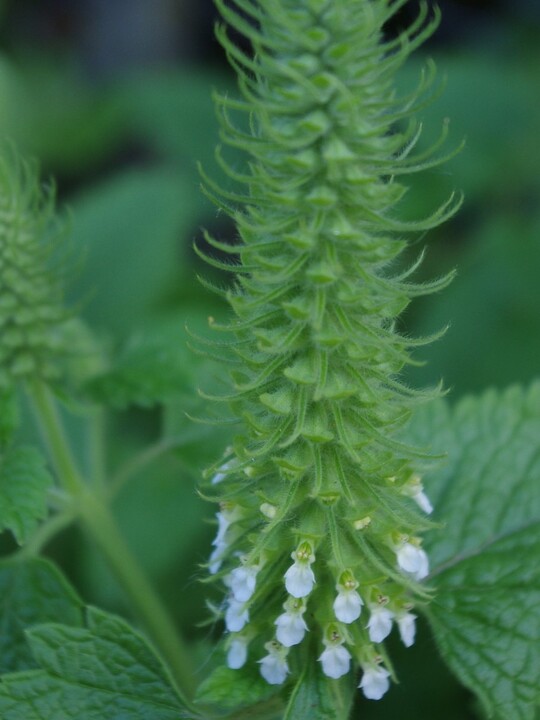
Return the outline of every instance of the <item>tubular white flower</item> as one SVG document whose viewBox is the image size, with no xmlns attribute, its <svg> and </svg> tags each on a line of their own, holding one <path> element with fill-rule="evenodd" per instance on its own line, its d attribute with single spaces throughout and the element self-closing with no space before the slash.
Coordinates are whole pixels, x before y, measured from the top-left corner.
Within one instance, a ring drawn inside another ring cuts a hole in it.
<svg viewBox="0 0 540 720">
<path fill-rule="evenodd" d="M 389 678 L 390 674 L 385 668 L 374 666 L 363 666 L 364 673 L 358 686 L 362 691 L 366 698 L 372 700 L 380 700 L 388 690 L 390 686 Z"/>
<path fill-rule="evenodd" d="M 428 497 L 424 491 L 423 485 L 419 476 L 414 474 L 407 484 L 403 487 L 402 492 L 413 499 L 426 514 L 431 514 L 433 511 L 433 507 Z"/>
<path fill-rule="evenodd" d="M 404 542 L 397 551 L 397 558 L 398 566 L 407 574 L 411 576 L 418 581 L 424 579 L 429 573 L 429 562 L 428 557 L 424 550 L 408 542 Z"/>
<path fill-rule="evenodd" d="M 231 467 L 231 461 L 225 463 L 221 466 L 213 477 L 211 481 L 211 485 L 216 485 L 222 482 L 226 477 L 226 471 Z"/>
<path fill-rule="evenodd" d="M 249 613 L 242 602 L 238 602 L 234 597 L 230 597 L 229 599 L 227 608 L 225 614 L 225 624 L 228 631 L 233 632 L 237 632 L 241 631 L 249 620 Z"/>
<path fill-rule="evenodd" d="M 384 607 L 380 606 L 375 606 L 370 609 L 371 615 L 367 627 L 369 632 L 369 636 L 372 642 L 379 643 L 383 641 L 390 633 L 392 628 L 392 623 L 394 615 L 391 611 Z"/>
<path fill-rule="evenodd" d="M 258 661 L 260 665 L 260 672 L 263 678 L 271 685 L 278 685 L 284 682 L 289 672 L 289 668 L 284 653 L 280 648 L 273 647 L 272 643 L 268 643 L 264 646 L 269 650 L 269 654 Z"/>
<path fill-rule="evenodd" d="M 337 679 L 345 674 L 349 671 L 351 656 L 347 649 L 340 645 L 336 645 L 327 647 L 318 659 L 322 664 L 324 674 L 330 678 Z"/>
<path fill-rule="evenodd" d="M 209 564 L 208 568 L 211 575 L 216 574 L 220 570 L 223 560 L 223 556 L 227 548 L 227 544 L 223 543 L 216 546 L 212 552 L 209 558 Z"/>
<path fill-rule="evenodd" d="M 248 642 L 246 638 L 240 637 L 232 639 L 227 655 L 227 666 L 231 669 L 240 669 L 245 663 L 247 659 L 247 648 Z"/>
<path fill-rule="evenodd" d="M 356 590 L 351 590 L 341 589 L 334 601 L 333 605 L 334 613 L 337 619 L 342 622 L 348 624 L 352 623 L 360 617 L 363 602 L 360 596 Z"/>
<path fill-rule="evenodd" d="M 433 506 L 428 497 L 424 491 L 424 487 L 420 478 L 418 475 L 413 475 L 409 481 L 402 488 L 401 492 L 408 497 L 412 498 L 419 508 L 429 515 L 433 512 Z"/>
<path fill-rule="evenodd" d="M 416 619 L 415 615 L 408 612 L 397 617 L 397 622 L 401 639 L 403 643 L 406 647 L 410 647 L 414 644 L 416 629 L 415 623 Z"/>
<path fill-rule="evenodd" d="M 287 570 L 284 577 L 286 589 L 289 594 L 296 598 L 302 598 L 310 594 L 315 583 L 315 577 L 313 572 L 309 565 L 303 562 L 295 561 L 293 565 Z"/>
<path fill-rule="evenodd" d="M 223 558 L 229 544 L 226 537 L 230 526 L 239 516 L 239 507 L 223 504 L 221 511 L 215 514 L 218 522 L 218 530 L 216 536 L 212 542 L 214 549 L 211 554 L 209 560 L 209 570 L 210 574 L 216 574 L 221 567 Z"/>
<path fill-rule="evenodd" d="M 256 576 L 260 567 L 254 566 L 243 566 L 243 565 L 234 569 L 231 573 L 229 586 L 235 599 L 240 602 L 246 602 L 251 598 L 255 590 L 256 584 Z"/>
<path fill-rule="evenodd" d="M 299 644 L 303 639 L 308 628 L 303 618 L 300 613 L 295 613 L 285 612 L 275 620 L 276 630 L 276 637 L 279 642 L 286 647 L 290 647 Z"/>
<path fill-rule="evenodd" d="M 431 514 L 433 511 L 433 507 L 428 497 L 421 488 L 419 491 L 412 495 L 413 500 L 417 503 L 420 508 L 427 514 Z"/>
<path fill-rule="evenodd" d="M 212 542 L 212 545 L 217 546 L 222 545 L 225 541 L 225 535 L 231 522 L 231 513 L 226 511 L 224 512 L 220 512 L 216 513 L 216 517 L 218 521 L 218 531 L 215 538 Z"/>
</svg>

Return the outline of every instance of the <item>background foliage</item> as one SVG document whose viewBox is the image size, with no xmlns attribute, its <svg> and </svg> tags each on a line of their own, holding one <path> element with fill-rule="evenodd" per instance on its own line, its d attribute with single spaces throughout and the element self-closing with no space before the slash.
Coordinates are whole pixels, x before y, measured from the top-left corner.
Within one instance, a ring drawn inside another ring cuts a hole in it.
<svg viewBox="0 0 540 720">
<path fill-rule="evenodd" d="M 205 522 L 213 511 L 196 494 L 194 482 L 207 460 L 218 457 L 226 441 L 226 431 L 191 424 L 183 412 L 205 414 L 204 405 L 191 391 L 210 368 L 185 348 L 185 322 L 197 333 L 206 333 L 206 317 L 223 314 L 222 306 L 195 280 L 202 267 L 190 245 L 202 242 L 201 226 L 234 243 L 232 228 L 199 193 L 196 160 L 214 173 L 213 152 L 217 134 L 210 88 L 226 89 L 234 85 L 212 35 L 212 3 L 182 0 L 88 0 L 84 2 L 19 0 L 1 3 L 0 136 L 13 139 L 23 154 L 37 156 L 45 174 L 57 177 L 60 200 L 71 208 L 74 250 L 85 259 L 69 291 L 109 348 L 99 378 L 92 383 L 91 392 L 117 409 L 110 431 L 118 435 L 111 463 L 116 468 L 144 441 L 171 446 L 175 452 L 146 465 L 129 484 L 116 477 L 116 510 L 122 530 L 196 648 L 198 675 L 203 679 L 222 659 L 207 655 L 215 629 L 196 625 L 207 619 L 206 588 L 198 583 L 199 565 L 208 555 L 212 530 Z M 443 27 L 421 52 L 433 56 L 447 78 L 444 95 L 425 112 L 426 144 L 446 117 L 451 118 L 451 142 L 467 139 L 466 149 L 450 163 L 415 180 L 406 202 L 410 215 L 421 216 L 457 185 L 464 190 L 467 202 L 457 219 L 430 234 L 428 256 L 421 273 L 427 278 L 458 267 L 458 277 L 446 292 L 414 304 L 403 321 L 412 334 L 426 334 L 452 322 L 446 337 L 421 351 L 427 364 L 410 374 L 416 385 L 444 377 L 454 403 L 466 393 L 528 381 L 538 374 L 540 331 L 537 276 L 540 266 L 539 131 L 540 11 L 537 1 L 442 2 Z M 354 717 L 413 720 L 477 717 L 474 697 L 453 678 L 439 659 L 426 628 L 412 650 L 391 647 L 403 683 L 375 706 L 358 699 Z M 85 602 L 125 614 L 121 593 L 103 563 L 81 534 L 69 528 L 51 543 L 47 552 L 63 566 Z M 417 56 L 400 81 L 411 85 L 424 58 Z M 67 597 L 76 626 L 81 624 L 78 599 Z M 158 362 L 159 381 L 140 382 Z M 12 551 L 12 541 L 6 532 L 0 538 L 4 553 Z M 178 388 L 178 397 L 161 404 L 171 386 Z M 228 281 L 213 270 L 218 285 Z M 58 619 L 38 614 L 39 622 Z M 75 421 L 70 429 L 75 439 L 78 431 Z"/>
</svg>

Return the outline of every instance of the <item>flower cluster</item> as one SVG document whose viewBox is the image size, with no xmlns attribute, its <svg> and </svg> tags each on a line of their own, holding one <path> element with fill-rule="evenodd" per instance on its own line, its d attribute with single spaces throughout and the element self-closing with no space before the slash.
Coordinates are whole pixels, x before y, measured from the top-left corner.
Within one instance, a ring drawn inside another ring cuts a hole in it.
<svg viewBox="0 0 540 720">
<path fill-rule="evenodd" d="M 376 647 L 387 638 L 396 624 L 402 642 L 408 648 L 414 643 L 416 615 L 411 612 L 414 604 L 397 596 L 384 595 L 372 582 L 362 587 L 350 569 L 346 569 L 335 579 L 335 593 L 326 615 L 329 621 L 322 626 L 322 645 L 324 649 L 318 658 L 323 672 L 328 678 L 337 679 L 349 672 L 352 662 L 356 662 L 363 670 L 359 687 L 367 699 L 380 699 L 390 687 L 390 672 L 382 665 L 383 659 Z M 264 643 L 266 654 L 258 659 L 261 675 L 270 684 L 280 685 L 285 682 L 290 671 L 287 659 L 290 649 L 301 644 L 310 628 L 305 619 L 317 581 L 313 567 L 316 563 L 315 549 L 312 540 L 304 539 L 291 554 L 292 562 L 282 574 L 283 594 L 287 597 L 282 605 L 282 611 L 273 621 L 275 636 Z M 221 577 L 229 591 L 224 610 L 225 627 L 228 632 L 227 666 L 232 669 L 240 669 L 247 662 L 250 643 L 256 643 L 258 633 L 249 627 L 251 601 L 257 588 L 257 578 L 264 563 L 251 564 L 248 555 L 240 555 L 240 563 Z M 392 545 L 397 571 L 417 581 L 423 580 L 429 573 L 428 557 L 417 539 L 404 536 Z M 230 527 L 240 522 L 242 515 L 238 506 L 223 505 L 217 516 L 218 530 L 208 568 L 213 574 L 218 572 L 227 549 L 226 537 Z M 420 483 L 416 476 L 413 482 Z"/>
<path fill-rule="evenodd" d="M 257 662 L 262 676 L 270 685 L 283 685 L 299 663 L 317 662 L 327 678 L 336 679 L 357 668 L 363 670 L 359 686 L 367 699 L 380 699 L 388 689 L 393 673 L 382 645 L 395 626 L 405 647 L 414 643 L 416 615 L 411 611 L 430 597 L 423 583 L 429 572 L 428 556 L 422 546 L 422 534 L 433 526 L 428 517 L 433 510 L 416 469 L 423 452 L 402 442 L 398 436 L 415 403 L 437 393 L 410 389 L 398 379 L 414 341 L 397 334 L 394 320 L 413 296 L 443 288 L 448 278 L 423 286 L 408 281 L 409 271 L 394 275 L 395 260 L 405 245 L 395 234 L 423 230 L 436 225 L 457 209 L 451 203 L 420 223 L 401 223 L 392 211 L 405 189 L 390 179 L 439 161 L 424 153 L 413 157 L 419 129 L 412 120 L 405 129 L 395 124 L 412 113 L 416 96 L 397 101 L 390 79 L 412 49 L 434 28 L 423 16 L 400 38 L 382 41 L 384 25 L 402 3 L 395 0 L 273 0 L 269 3 L 235 0 L 236 6 L 216 0 L 225 21 L 252 41 L 254 56 L 239 49 L 220 25 L 217 34 L 238 74 L 242 99 L 219 98 L 223 141 L 251 155 L 245 175 L 218 153 L 219 163 L 246 192 L 222 191 L 205 177 L 206 190 L 237 222 L 241 243 L 231 246 L 209 237 L 207 242 L 222 253 L 235 252 L 242 262 L 231 266 L 211 256 L 209 263 L 238 274 L 236 286 L 226 294 L 236 317 L 229 325 L 213 327 L 236 335 L 232 343 L 218 345 L 224 361 L 233 361 L 232 392 L 215 400 L 227 402 L 243 426 L 224 458 L 209 471 L 209 492 L 221 503 L 209 569 L 227 590 L 222 610 L 228 666 L 238 670 L 248 661 Z M 249 134 L 236 119 L 243 113 L 249 114 Z"/>
</svg>

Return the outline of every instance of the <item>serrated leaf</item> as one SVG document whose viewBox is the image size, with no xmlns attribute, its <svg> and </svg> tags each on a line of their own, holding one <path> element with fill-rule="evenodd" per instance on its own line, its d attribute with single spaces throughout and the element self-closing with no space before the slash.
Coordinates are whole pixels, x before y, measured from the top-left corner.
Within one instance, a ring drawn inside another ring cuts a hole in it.
<svg viewBox="0 0 540 720">
<path fill-rule="evenodd" d="M 350 676 L 336 681 L 326 677 L 314 663 L 306 663 L 300 677 L 291 694 L 284 716 L 284 720 L 303 720 L 307 717 L 311 720 L 347 720 L 353 702 L 354 684 Z"/>
<path fill-rule="evenodd" d="M 163 666 L 143 638 L 123 620 L 90 607 L 87 611 L 87 626 L 79 628 L 56 624 L 41 625 L 27 633 L 33 654 L 42 669 L 3 676 L 0 686 L 0 717 L 4 720 L 139 720 L 146 718 L 153 720 L 177 720 L 188 715 Z"/>
<path fill-rule="evenodd" d="M 21 446 L 9 448 L 0 458 L 0 530 L 7 529 L 11 530 L 19 544 L 23 544 L 47 512 L 46 499 L 47 490 L 52 483 L 52 479 L 46 468 L 44 459 L 40 453 L 32 447 Z"/>
<path fill-rule="evenodd" d="M 451 411 L 444 403 L 437 403 L 417 414 L 410 428 L 410 436 L 418 443 L 431 446 L 433 451 L 448 451 L 447 465 L 426 475 L 425 484 L 436 508 L 435 519 L 444 520 L 444 528 L 425 541 L 432 564 L 432 576 L 438 595 L 427 611 L 441 653 L 461 681 L 478 695 L 488 715 L 503 720 L 533 720 L 540 695 L 540 473 L 540 384 L 536 383 L 527 392 L 515 387 L 503 393 L 491 391 L 479 398 L 466 398 Z"/>
<path fill-rule="evenodd" d="M 25 629 L 33 625 L 48 622 L 61 622 L 68 625 L 78 626 L 83 624 L 82 604 L 75 592 L 52 563 L 42 559 L 35 559 L 24 562 L 7 562 L 0 563 L 0 672 L 16 671 L 36 667 L 24 635 Z"/>
<path fill-rule="evenodd" d="M 276 694 L 279 688 L 268 684 L 260 676 L 254 667 L 248 668 L 239 673 L 221 665 L 199 686 L 197 693 L 197 701 L 201 703 L 217 705 L 222 709 L 232 709 L 251 705 L 267 699 Z"/>
</svg>

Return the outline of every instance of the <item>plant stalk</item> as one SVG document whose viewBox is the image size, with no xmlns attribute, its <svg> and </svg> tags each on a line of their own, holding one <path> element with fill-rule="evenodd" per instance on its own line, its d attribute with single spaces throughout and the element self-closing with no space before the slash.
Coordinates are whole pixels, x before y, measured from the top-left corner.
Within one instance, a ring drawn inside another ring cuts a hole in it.
<svg viewBox="0 0 540 720">
<path fill-rule="evenodd" d="M 103 554 L 127 596 L 135 614 L 140 620 L 155 648 L 166 663 L 181 695 L 186 703 L 190 705 L 188 698 L 192 697 L 195 684 L 191 661 L 187 650 L 179 636 L 178 630 L 166 609 L 134 557 L 118 529 L 110 509 L 94 489 L 84 482 L 78 468 L 67 438 L 60 415 L 48 388 L 43 383 L 35 382 L 29 388 L 29 395 L 38 424 L 60 484 L 72 498 L 79 517 Z"/>
</svg>

